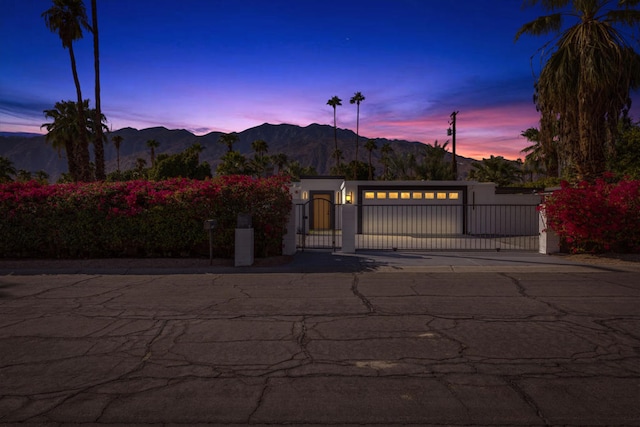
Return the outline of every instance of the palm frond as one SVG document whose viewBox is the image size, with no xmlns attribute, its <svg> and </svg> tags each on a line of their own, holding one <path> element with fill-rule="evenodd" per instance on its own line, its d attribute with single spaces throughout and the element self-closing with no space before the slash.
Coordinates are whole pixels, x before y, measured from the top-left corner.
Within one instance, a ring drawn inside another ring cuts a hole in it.
<svg viewBox="0 0 640 427">
<path fill-rule="evenodd" d="M 562 14 L 557 13 L 551 15 L 543 16 L 523 25 L 518 31 L 515 36 L 515 42 L 519 39 L 521 35 L 526 34 L 534 35 L 535 36 L 552 33 L 560 31 L 562 24 Z"/>
<path fill-rule="evenodd" d="M 611 10 L 606 13 L 606 21 L 616 24 L 626 25 L 632 27 L 636 26 L 640 24 L 640 10 L 634 10 L 630 9 L 628 10 Z"/>
<path fill-rule="evenodd" d="M 640 4 L 640 0 L 619 0 L 618 2 L 618 6 L 621 7 L 631 8 L 636 6 Z"/>
<path fill-rule="evenodd" d="M 549 10 L 551 11 L 563 8 L 567 6 L 572 0 L 524 0 L 522 8 L 532 7 L 540 3 L 545 10 Z"/>
</svg>

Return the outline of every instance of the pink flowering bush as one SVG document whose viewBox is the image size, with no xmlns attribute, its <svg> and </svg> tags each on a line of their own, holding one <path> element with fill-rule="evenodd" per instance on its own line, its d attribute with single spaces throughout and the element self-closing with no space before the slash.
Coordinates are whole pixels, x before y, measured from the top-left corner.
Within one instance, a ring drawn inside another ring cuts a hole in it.
<svg viewBox="0 0 640 427">
<path fill-rule="evenodd" d="M 291 209 L 291 198 L 284 177 L 257 179 L 246 176 L 225 176 L 210 180 L 176 179 L 154 182 L 140 180 L 127 182 L 42 185 L 36 182 L 1 184 L 0 190 L 0 257 L 94 257 L 117 256 L 183 256 L 208 254 L 208 235 L 203 228 L 204 219 L 217 219 L 218 227 L 214 233 L 215 256 L 232 257 L 237 214 L 243 212 L 252 214 L 255 233 L 255 256 L 266 256 L 280 254 L 282 237 L 286 230 L 286 222 Z"/>
<path fill-rule="evenodd" d="M 547 217 L 547 225 L 559 235 L 567 249 L 574 253 L 583 252 L 640 252 L 640 180 L 624 180 L 613 182 L 611 177 L 607 176 L 591 184 L 583 182 L 572 188 L 564 181 L 560 190 L 556 191 L 544 201 L 543 209 Z"/>
</svg>

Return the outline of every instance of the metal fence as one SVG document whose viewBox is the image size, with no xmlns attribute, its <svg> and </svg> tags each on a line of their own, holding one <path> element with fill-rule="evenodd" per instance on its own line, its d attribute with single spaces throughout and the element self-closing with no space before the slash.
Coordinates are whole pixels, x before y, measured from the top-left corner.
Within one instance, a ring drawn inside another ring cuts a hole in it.
<svg viewBox="0 0 640 427">
<path fill-rule="evenodd" d="M 331 204 L 331 227 L 314 228 L 312 216 L 313 206 L 308 204 L 296 206 L 297 223 L 297 244 L 299 248 L 325 248 L 336 249 L 341 247 L 343 233 L 355 233 L 355 249 L 365 250 L 498 250 L 537 251 L 539 244 L 539 223 L 537 205 L 494 204 L 411 205 L 357 205 L 356 224 L 342 224 L 342 205 Z"/>
</svg>

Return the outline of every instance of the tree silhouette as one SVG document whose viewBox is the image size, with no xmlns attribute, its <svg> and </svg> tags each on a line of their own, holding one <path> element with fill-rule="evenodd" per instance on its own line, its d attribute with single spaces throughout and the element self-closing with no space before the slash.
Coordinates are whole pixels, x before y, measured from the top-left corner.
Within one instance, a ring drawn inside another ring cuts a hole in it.
<svg viewBox="0 0 640 427">
<path fill-rule="evenodd" d="M 151 139 L 146 142 L 146 146 L 151 149 L 150 150 L 151 167 L 153 168 L 155 165 L 156 156 L 155 153 L 155 149 L 159 147 L 161 143 L 153 139 Z"/>
<path fill-rule="evenodd" d="M 370 139 L 365 143 L 364 147 L 368 152 L 368 180 L 373 180 L 372 154 L 372 152 L 378 148 L 375 140 L 371 139 Z"/>
<path fill-rule="evenodd" d="M 42 14 L 47 28 L 53 32 L 58 34 L 62 42 L 63 48 L 68 49 L 70 58 L 74 83 L 76 88 L 77 102 L 77 112 L 79 135 L 79 140 L 77 144 L 77 154 L 78 172 L 75 178 L 80 181 L 88 181 L 91 179 L 90 166 L 90 160 L 88 144 L 88 137 L 84 123 L 86 123 L 83 105 L 83 101 L 80 83 L 77 71 L 76 61 L 73 46 L 73 42 L 83 37 L 83 28 L 89 29 L 86 11 L 82 0 L 53 0 L 53 6 Z"/>
<path fill-rule="evenodd" d="M 112 140 L 116 149 L 117 159 L 117 171 L 120 172 L 120 147 L 123 140 L 123 137 L 119 135 L 113 135 Z"/>
<path fill-rule="evenodd" d="M 327 105 L 333 106 L 334 118 L 334 138 L 335 144 L 334 155 L 336 158 L 336 166 L 338 167 L 340 166 L 341 152 L 338 148 L 337 137 L 337 117 L 336 112 L 337 106 L 341 106 L 341 100 L 338 96 L 334 96 L 327 101 Z"/>
<path fill-rule="evenodd" d="M 356 162 L 360 159 L 358 158 L 359 148 L 359 111 L 360 103 L 366 99 L 361 92 L 356 92 L 350 100 L 350 104 L 357 104 L 357 119 L 356 134 L 355 155 L 354 159 Z M 353 163 L 356 164 L 358 163 Z"/>
<path fill-rule="evenodd" d="M 545 64 L 536 82 L 534 99 L 537 109 L 541 112 L 540 131 L 540 143 L 547 152 L 556 135 L 554 127 L 558 120 L 561 153 L 576 170 L 579 179 L 594 179 L 606 170 L 607 152 L 611 149 L 618 134 L 618 120 L 624 110 L 630 107 L 630 90 L 640 88 L 640 56 L 633 48 L 635 42 L 627 41 L 624 33 L 615 27 L 629 27 L 636 35 L 640 22 L 640 11 L 634 8 L 640 3 L 636 0 L 622 0 L 615 2 L 600 0 L 528 0 L 525 4 L 534 5 L 539 3 L 550 15 L 540 17 L 522 26 L 516 34 L 516 41 L 523 34 L 540 35 L 552 33 L 558 37 L 554 49 L 542 48 L 541 58 Z M 563 26 L 566 16 L 577 18 L 577 22 L 569 28 Z M 570 5 L 569 13 L 558 12 Z"/>
<path fill-rule="evenodd" d="M 95 91 L 95 115 L 94 122 L 98 123 L 102 122 L 101 101 L 100 72 L 99 51 L 98 23 L 97 8 L 97 0 L 91 0 L 92 10 L 92 24 L 91 31 L 93 35 L 94 57 Z M 95 168 L 95 175 L 97 180 L 104 180 L 106 177 L 105 168 L 104 139 L 102 127 L 98 126 L 95 131 L 94 138 Z"/>
</svg>

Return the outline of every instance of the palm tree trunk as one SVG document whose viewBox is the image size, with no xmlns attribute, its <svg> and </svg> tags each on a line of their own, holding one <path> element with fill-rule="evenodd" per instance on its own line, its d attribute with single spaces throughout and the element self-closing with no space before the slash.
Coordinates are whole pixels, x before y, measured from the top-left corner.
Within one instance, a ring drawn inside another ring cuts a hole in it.
<svg viewBox="0 0 640 427">
<path fill-rule="evenodd" d="M 103 138 L 102 126 L 101 99 L 99 55 L 98 21 L 97 16 L 97 0 L 91 0 L 92 10 L 92 26 L 94 49 L 95 88 L 95 111 L 96 115 L 95 120 L 95 137 L 94 142 L 96 177 L 97 180 L 103 180 L 106 178 L 105 169 L 105 162 Z"/>
<path fill-rule="evenodd" d="M 356 163 L 358 161 L 359 143 L 359 101 L 357 104 L 357 121 L 356 140 L 355 155 L 355 159 Z"/>
<path fill-rule="evenodd" d="M 77 70 L 74 52 L 71 44 L 69 50 L 73 76 L 77 94 L 78 126 L 80 141 L 76 141 L 76 147 L 75 151 L 78 170 L 78 177 L 80 181 L 90 181 L 90 169 L 89 167 L 90 159 L 88 147 L 88 137 L 86 127 L 86 121 L 84 113 L 82 95 Z"/>
<path fill-rule="evenodd" d="M 338 168 L 340 165 L 340 160 L 338 152 L 337 133 L 337 121 L 336 110 L 336 106 L 334 106 L 334 138 L 335 144 L 336 164 Z"/>
</svg>

